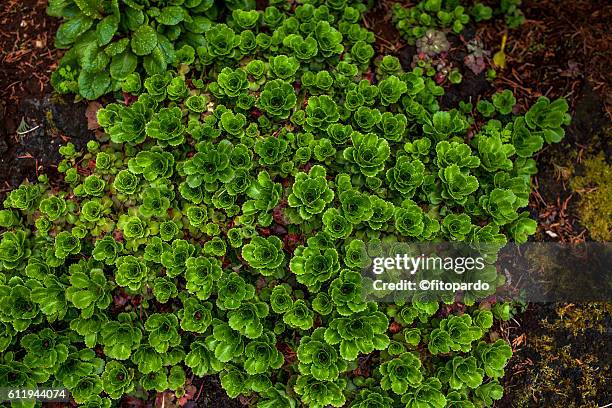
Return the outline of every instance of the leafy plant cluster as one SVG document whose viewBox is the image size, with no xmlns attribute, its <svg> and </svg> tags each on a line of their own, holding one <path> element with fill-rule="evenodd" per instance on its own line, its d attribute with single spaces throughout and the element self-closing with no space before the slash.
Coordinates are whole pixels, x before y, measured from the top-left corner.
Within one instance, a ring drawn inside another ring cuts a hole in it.
<svg viewBox="0 0 612 408">
<path fill-rule="evenodd" d="M 526 210 L 531 177 L 537 170 L 532 156 L 546 144 L 559 141 L 569 120 L 566 101 L 542 98 L 523 116 L 513 115 L 514 96 L 506 90 L 477 105 L 442 111 L 436 101 L 445 91 L 419 69 L 405 73 L 394 56 L 375 56 L 373 35 L 360 25 L 363 3 L 332 0 L 291 5 L 284 2 L 259 10 L 237 8 L 223 11 L 201 36 L 190 69 L 169 69 L 143 76 L 135 69 L 116 84 L 135 97 L 106 105 L 97 115 L 106 135 L 81 154 L 70 144 L 61 148 L 64 186 L 51 185 L 46 175 L 9 193 L 0 216 L 0 368 L 0 383 L 16 389 L 44 385 L 66 386 L 79 405 L 108 408 L 126 394 L 168 390 L 185 397 L 192 376 L 218 374 L 229 397 L 247 395 L 258 408 L 311 407 L 488 407 L 503 394 L 499 379 L 512 352 L 508 344 L 487 335 L 496 318 L 508 318 L 508 305 L 471 305 L 463 309 L 431 302 L 387 305 L 364 301 L 362 271 L 388 239 L 406 242 L 459 241 L 474 244 L 524 242 L 536 227 Z M 198 16 L 196 1 L 181 2 L 185 22 Z M 26 401 L 12 404 L 29 408 L 35 403 Z M 137 11 L 134 0 L 121 4 Z"/>
<path fill-rule="evenodd" d="M 421 0 L 414 6 L 406 7 L 400 3 L 394 3 L 392 14 L 394 24 L 408 43 L 414 45 L 416 41 L 424 37 L 428 31 L 433 30 L 449 31 L 455 34 L 460 34 L 471 20 L 478 22 L 489 20 L 495 16 L 502 16 L 509 28 L 516 28 L 523 23 L 524 17 L 520 9 L 521 0 L 502 0 L 498 2 L 497 7 L 493 8 L 481 2 L 465 2 L 458 0 Z"/>
<path fill-rule="evenodd" d="M 55 46 L 61 49 L 68 49 L 52 77 L 52 84 L 60 93 L 75 93 L 86 99 L 94 100 L 107 93 L 119 90 L 121 82 L 133 72 L 144 72 L 148 75 L 163 73 L 169 68 L 178 68 L 183 64 L 190 65 L 194 59 L 194 48 L 202 44 L 204 32 L 210 28 L 220 11 L 213 0 L 179 0 L 170 2 L 158 0 L 102 0 L 96 1 L 74 0 L 50 0 L 47 10 L 48 14 L 65 20 L 56 33 Z"/>
</svg>

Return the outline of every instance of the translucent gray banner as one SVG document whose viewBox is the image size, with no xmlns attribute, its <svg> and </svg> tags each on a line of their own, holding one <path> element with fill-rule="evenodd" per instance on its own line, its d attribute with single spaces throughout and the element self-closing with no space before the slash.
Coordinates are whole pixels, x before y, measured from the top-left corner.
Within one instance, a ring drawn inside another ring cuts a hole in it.
<svg viewBox="0 0 612 408">
<path fill-rule="evenodd" d="M 367 300 L 380 302 L 407 301 L 417 300 L 473 303 L 485 299 L 506 300 L 519 300 L 529 302 L 579 302 L 612 301 L 612 246 L 608 243 L 598 243 L 592 242 L 575 245 L 556 243 L 543 243 L 509 244 L 502 246 L 495 244 L 471 244 L 451 242 L 419 243 L 385 242 L 366 246 L 371 263 L 363 270 L 365 291 L 364 295 Z"/>
</svg>

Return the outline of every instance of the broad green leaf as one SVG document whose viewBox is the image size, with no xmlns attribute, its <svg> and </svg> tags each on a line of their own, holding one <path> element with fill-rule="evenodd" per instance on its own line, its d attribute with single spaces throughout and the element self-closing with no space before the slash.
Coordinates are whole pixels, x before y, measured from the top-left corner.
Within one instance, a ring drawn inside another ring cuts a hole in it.
<svg viewBox="0 0 612 408">
<path fill-rule="evenodd" d="M 29 326 L 30 322 L 29 320 L 19 319 L 15 319 L 13 322 L 13 326 L 16 331 L 20 332 L 25 330 Z"/>
<path fill-rule="evenodd" d="M 169 65 L 173 63 L 175 58 L 175 50 L 172 42 L 166 37 L 163 35 L 159 34 L 157 35 L 158 41 L 157 45 L 161 52 L 166 63 Z"/>
<path fill-rule="evenodd" d="M 89 334 L 84 336 L 84 341 L 86 346 L 92 348 L 95 346 L 97 339 L 97 333 L 93 333 L 95 334 Z"/>
<path fill-rule="evenodd" d="M 187 13 L 185 11 L 182 7 L 178 6 L 167 6 L 169 7 L 164 7 L 161 11 L 160 15 L 155 18 L 160 23 L 164 25 L 172 26 L 177 24 L 184 20 Z"/>
<path fill-rule="evenodd" d="M 74 272 L 69 279 L 72 286 L 79 288 L 87 288 L 90 282 L 90 281 L 86 274 L 82 272 Z"/>
<path fill-rule="evenodd" d="M 84 309 L 88 307 L 92 302 L 96 300 L 96 293 L 89 291 L 80 291 L 71 299 L 76 308 Z"/>
<path fill-rule="evenodd" d="M 121 15 L 122 21 L 122 26 L 125 25 L 127 29 L 131 31 L 135 31 L 145 23 L 145 16 L 143 12 L 139 10 L 132 8 L 126 8 Z"/>
<path fill-rule="evenodd" d="M 135 71 L 138 62 L 138 58 L 132 53 L 128 50 L 124 51 L 124 52 L 113 57 L 110 66 L 110 73 L 112 78 L 117 80 L 121 80 L 126 78 L 129 74 Z"/>
<path fill-rule="evenodd" d="M 112 39 L 118 29 L 119 22 L 119 18 L 113 15 L 109 15 L 103 19 L 98 23 L 96 28 L 98 43 L 101 46 L 108 44 Z"/>
<path fill-rule="evenodd" d="M 194 16 L 191 22 L 184 22 L 182 25 L 185 29 L 193 33 L 199 34 L 203 34 L 211 28 L 212 24 L 211 20 L 206 17 L 202 16 Z"/>
<path fill-rule="evenodd" d="M 89 30 L 77 38 L 79 39 L 75 42 L 71 51 L 74 50 L 76 55 L 78 59 L 82 58 L 87 49 L 91 47 L 92 44 L 97 44 L 96 34 L 95 30 Z"/>
<path fill-rule="evenodd" d="M 144 57 L 143 65 L 148 75 L 161 74 L 165 72 L 167 67 L 167 63 L 162 52 L 158 46 L 151 53 L 151 54 Z"/>
<path fill-rule="evenodd" d="M 215 350 L 215 357 L 222 362 L 227 362 L 231 360 L 233 358 L 234 354 L 234 348 L 232 344 L 226 343 L 222 343 L 217 346 Z"/>
<path fill-rule="evenodd" d="M 58 48 L 67 48 L 71 44 L 75 42 L 78 37 L 89 29 L 93 24 L 93 20 L 83 14 L 77 17 L 69 20 L 60 26 L 56 34 L 55 46 Z"/>
<path fill-rule="evenodd" d="M 373 345 L 376 350 L 383 350 L 388 347 L 390 341 L 387 335 L 383 334 L 376 334 L 373 338 Z"/>
<path fill-rule="evenodd" d="M 549 143 L 556 143 L 560 142 L 563 138 L 565 134 L 565 130 L 562 128 L 557 128 L 555 129 L 545 129 L 542 133 L 545 140 Z"/>
<path fill-rule="evenodd" d="M 96 43 L 91 43 L 88 47 L 84 48 L 83 52 L 79 60 L 81 66 L 84 71 L 95 73 L 95 72 L 99 72 L 105 69 L 109 62 L 110 58 L 102 49 L 98 47 Z"/>
<path fill-rule="evenodd" d="M 340 346 L 340 353 L 342 357 L 343 358 L 347 360 L 351 361 L 356 359 L 359 353 L 359 350 L 355 343 L 351 341 L 349 341 L 343 340 Z"/>
<path fill-rule="evenodd" d="M 336 330 L 328 329 L 325 331 L 324 338 L 325 336 L 325 341 L 330 344 L 335 344 L 339 343 L 342 339 L 340 335 Z"/>
<path fill-rule="evenodd" d="M 156 31 L 149 25 L 143 25 L 135 31 L 132 37 L 131 42 L 131 47 L 135 54 L 139 56 L 143 56 L 149 54 L 156 48 L 158 40 Z"/>
<path fill-rule="evenodd" d="M 85 71 L 81 71 L 79 75 L 78 82 L 81 96 L 89 100 L 95 100 L 106 93 L 111 83 L 110 77 L 107 72 L 89 73 Z"/>
<path fill-rule="evenodd" d="M 103 11 L 103 2 L 99 0 L 74 0 L 74 1 L 82 12 L 86 15 L 93 18 L 101 18 L 101 14 Z"/>
<path fill-rule="evenodd" d="M 126 49 L 129 44 L 129 39 L 127 38 L 123 38 L 106 46 L 105 50 L 106 54 L 112 57 L 121 53 Z"/>
<path fill-rule="evenodd" d="M 124 3 L 128 6 L 134 9 L 141 10 L 145 7 L 144 6 L 136 1 L 132 0 L 123 0 Z"/>
<path fill-rule="evenodd" d="M 68 6 L 73 3 L 69 0 L 50 0 L 47 7 L 46 11 L 48 15 L 53 17 L 60 18 L 65 16 L 65 11 Z"/>
</svg>

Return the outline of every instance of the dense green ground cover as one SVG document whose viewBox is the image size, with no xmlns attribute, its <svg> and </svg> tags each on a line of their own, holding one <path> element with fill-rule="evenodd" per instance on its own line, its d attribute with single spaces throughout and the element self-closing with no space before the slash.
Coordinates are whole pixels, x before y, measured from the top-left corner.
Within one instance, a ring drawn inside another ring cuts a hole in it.
<svg viewBox="0 0 612 408">
<path fill-rule="evenodd" d="M 106 104 L 97 114 L 105 135 L 78 153 L 71 144 L 62 148 L 64 184 L 56 187 L 44 176 L 9 193 L 0 216 L 3 232 L 0 248 L 0 383 L 11 387 L 60 386 L 68 388 L 77 404 L 106 408 L 129 392 L 173 390 L 177 396 L 185 395 L 188 376 L 218 374 L 229 396 L 252 395 L 256 407 L 455 407 L 490 406 L 504 392 L 498 382 L 511 352 L 509 345 L 488 335 L 495 318 L 508 319 L 508 305 L 443 308 L 436 302 L 386 305 L 364 301 L 361 272 L 389 239 L 402 242 L 457 241 L 476 245 L 524 242 L 537 226 L 525 210 L 536 165 L 532 157 L 546 143 L 559 142 L 569 120 L 566 101 L 542 98 L 521 117 L 513 113 L 515 98 L 509 90 L 485 100 L 446 111 L 437 104 L 445 90 L 419 68 L 406 72 L 395 57 L 375 55 L 373 34 L 360 24 L 365 4 L 338 0 L 292 5 L 275 1 L 262 11 L 251 10 L 248 3 L 227 2 L 226 9 L 207 1 L 51 1 L 49 13 L 64 18 L 56 43 L 69 49 L 52 81 L 60 92 L 75 92 L 88 99 L 123 93 L 124 101 Z"/>
</svg>

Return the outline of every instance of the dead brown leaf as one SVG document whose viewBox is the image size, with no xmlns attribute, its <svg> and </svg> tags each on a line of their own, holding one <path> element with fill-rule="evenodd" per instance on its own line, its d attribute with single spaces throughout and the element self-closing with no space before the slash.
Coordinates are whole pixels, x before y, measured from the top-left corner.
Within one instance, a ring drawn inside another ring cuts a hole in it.
<svg viewBox="0 0 612 408">
<path fill-rule="evenodd" d="M 86 111 L 87 125 L 89 130 L 95 130 L 101 128 L 97 120 L 97 111 L 103 106 L 99 102 L 93 101 L 88 104 Z"/>
</svg>

